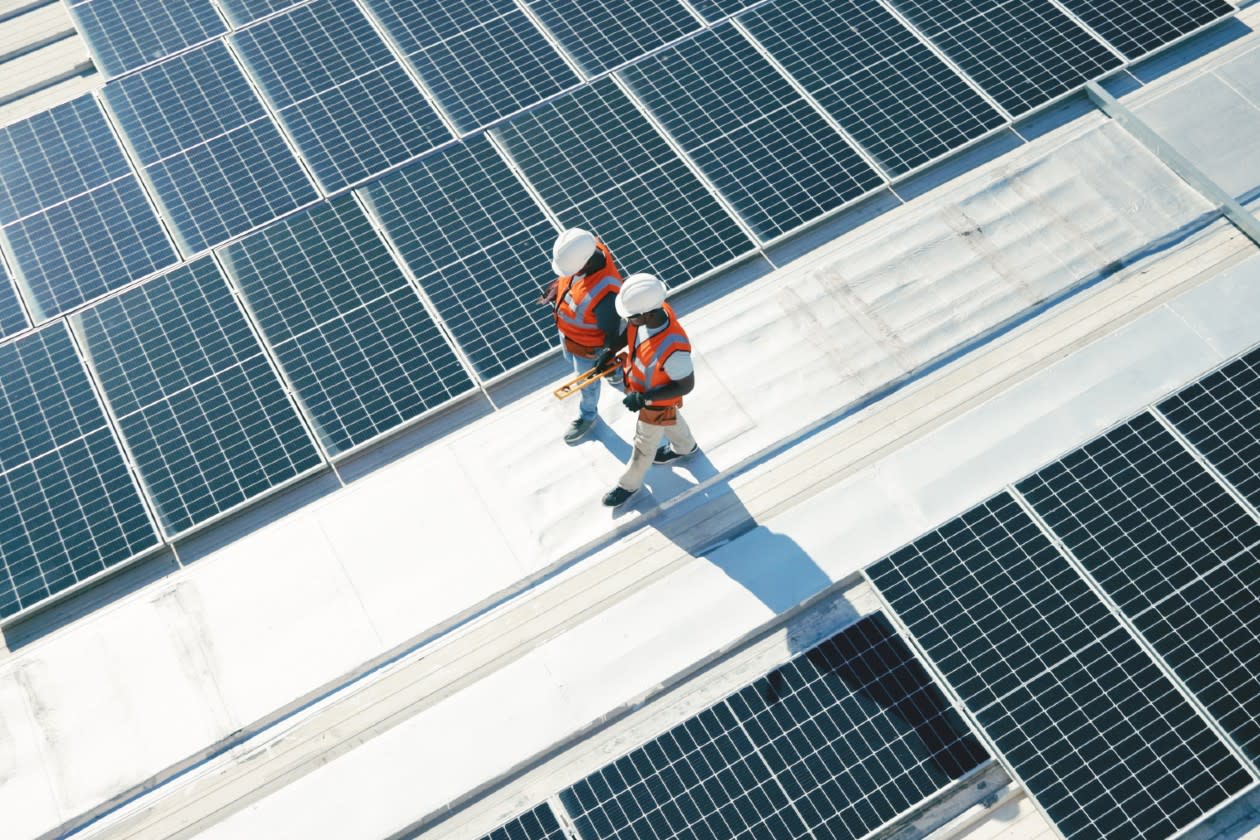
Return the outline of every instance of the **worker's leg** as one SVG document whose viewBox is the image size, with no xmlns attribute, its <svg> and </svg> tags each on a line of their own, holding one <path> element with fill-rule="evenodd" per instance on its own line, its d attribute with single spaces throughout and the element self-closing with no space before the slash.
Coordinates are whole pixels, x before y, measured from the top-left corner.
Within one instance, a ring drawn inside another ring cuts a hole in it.
<svg viewBox="0 0 1260 840">
<path fill-rule="evenodd" d="M 625 472 L 617 483 L 625 490 L 636 491 L 642 486 L 648 468 L 652 465 L 656 451 L 665 432 L 665 427 L 645 423 L 641 419 L 637 423 L 632 455 Z"/>
<path fill-rule="evenodd" d="M 593 420 L 597 415 L 601 381 L 597 380 L 579 392 L 579 417 L 584 420 Z M 593 360 L 583 359 L 570 352 L 567 348 L 563 348 L 563 353 L 575 375 L 581 375 L 590 370 Z"/>
<path fill-rule="evenodd" d="M 663 427 L 664 437 L 668 440 L 674 451 L 680 455 L 690 454 L 696 448 L 696 442 L 680 410 L 677 414 L 675 424 Z"/>
</svg>

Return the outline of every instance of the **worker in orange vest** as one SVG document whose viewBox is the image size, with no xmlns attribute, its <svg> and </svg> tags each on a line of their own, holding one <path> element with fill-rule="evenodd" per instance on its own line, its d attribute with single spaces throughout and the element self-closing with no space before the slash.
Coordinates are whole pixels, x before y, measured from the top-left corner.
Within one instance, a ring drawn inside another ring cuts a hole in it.
<svg viewBox="0 0 1260 840">
<path fill-rule="evenodd" d="M 623 367 L 625 394 L 623 402 L 627 409 L 639 413 L 632 455 L 617 485 L 602 498 L 603 505 L 614 508 L 623 504 L 642 486 L 647 470 L 653 463 L 664 464 L 688 457 L 698 450 L 697 444 L 680 412 L 684 396 L 694 388 L 694 371 L 689 340 L 673 309 L 665 301 L 665 285 L 653 275 L 638 273 L 627 278 L 615 300 L 616 312 L 627 321 L 626 330 L 611 347 L 612 351 L 629 348 Z M 661 448 L 662 436 L 669 441 Z"/>
<path fill-rule="evenodd" d="M 558 276 L 545 290 L 542 300 L 551 304 L 561 338 L 563 354 L 576 375 L 583 374 L 593 367 L 605 368 L 615 352 L 609 348 L 620 334 L 620 319 L 615 308 L 615 296 L 620 291 L 622 279 L 609 249 L 590 232 L 579 228 L 571 228 L 559 235 L 553 248 L 552 266 Z M 565 442 L 572 445 L 580 441 L 592 428 L 597 418 L 600 384 L 598 380 L 581 391 L 578 418 L 571 422 L 564 436 Z"/>
</svg>

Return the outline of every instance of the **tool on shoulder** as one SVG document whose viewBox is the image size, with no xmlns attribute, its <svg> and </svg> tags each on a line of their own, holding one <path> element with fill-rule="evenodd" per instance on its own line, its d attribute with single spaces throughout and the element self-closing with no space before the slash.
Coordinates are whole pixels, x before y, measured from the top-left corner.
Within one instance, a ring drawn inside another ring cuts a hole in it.
<svg viewBox="0 0 1260 840">
<path fill-rule="evenodd" d="M 618 370 L 624 362 L 625 354 L 621 353 L 614 357 L 608 364 L 601 368 L 593 367 L 589 370 L 572 378 L 564 383 L 552 392 L 557 399 L 563 399 L 572 395 L 602 378 L 607 376 Z"/>
</svg>

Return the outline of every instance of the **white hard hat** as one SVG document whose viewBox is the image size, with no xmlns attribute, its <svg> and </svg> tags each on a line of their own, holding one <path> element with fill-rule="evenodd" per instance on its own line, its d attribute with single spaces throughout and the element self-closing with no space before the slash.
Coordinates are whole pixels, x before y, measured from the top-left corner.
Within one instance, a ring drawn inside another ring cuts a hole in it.
<svg viewBox="0 0 1260 840">
<path fill-rule="evenodd" d="M 660 308 L 666 299 L 666 289 L 663 283 L 653 275 L 645 273 L 635 273 L 625 280 L 615 300 L 615 308 L 619 315 L 624 318 L 643 314 Z"/>
<path fill-rule="evenodd" d="M 596 251 L 596 240 L 593 234 L 581 228 L 571 228 L 561 233 L 554 244 L 552 267 L 559 276 L 569 276 L 578 273 Z"/>
</svg>

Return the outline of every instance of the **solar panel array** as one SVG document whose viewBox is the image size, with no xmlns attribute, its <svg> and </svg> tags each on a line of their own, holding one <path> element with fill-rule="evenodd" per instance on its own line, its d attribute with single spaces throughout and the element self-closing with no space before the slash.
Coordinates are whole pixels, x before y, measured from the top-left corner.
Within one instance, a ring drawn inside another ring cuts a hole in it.
<svg viewBox="0 0 1260 840">
<path fill-rule="evenodd" d="M 988 755 L 884 616 L 875 614 L 861 620 L 788 663 L 591 774 L 558 794 L 565 812 L 581 837 L 629 840 L 633 838 L 710 837 L 735 838 L 864 837 L 980 766 Z M 516 821 L 486 837 L 543 836 L 513 834 Z M 534 821 L 546 805 L 523 817 Z"/>
<path fill-rule="evenodd" d="M 674 287 L 708 274 L 992 132 L 1095 75 L 1231 13 L 1222 0 L 1022 0 L 963 4 L 908 0 L 598 0 L 303 0 L 185 0 L 160 4 L 123 0 L 82 0 L 70 8 L 109 81 L 101 92 L 0 130 L 0 329 L 9 341 L 63 318 L 79 333 L 118 439 L 166 539 L 193 529 L 547 353 L 556 342 L 546 309 L 533 302 L 547 277 L 549 244 L 561 227 L 580 224 L 602 235 L 625 270 L 653 270 Z M 141 402 L 130 402 L 122 383 L 135 377 L 157 383 Z M 190 348 L 228 347 L 221 358 L 169 344 L 178 331 L 188 331 Z M 196 307 L 179 312 L 168 296 L 191 293 Z M 226 414 L 210 395 L 244 401 Z M 171 369 L 146 369 L 146 357 L 170 359 Z"/>
<path fill-rule="evenodd" d="M 1252 418 L 1260 411 L 1260 348 L 1191 384 L 1150 411 L 1131 419 L 869 568 L 868 576 L 1007 762 L 1067 837 L 1168 837 L 1254 785 L 1256 762 L 1260 761 L 1260 628 L 1254 619 L 1260 598 L 1260 514 L 1239 488 L 1254 480 L 1254 463 L 1246 457 L 1260 445 Z"/>
</svg>

